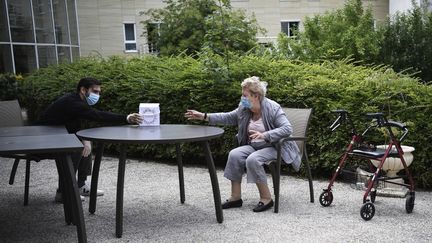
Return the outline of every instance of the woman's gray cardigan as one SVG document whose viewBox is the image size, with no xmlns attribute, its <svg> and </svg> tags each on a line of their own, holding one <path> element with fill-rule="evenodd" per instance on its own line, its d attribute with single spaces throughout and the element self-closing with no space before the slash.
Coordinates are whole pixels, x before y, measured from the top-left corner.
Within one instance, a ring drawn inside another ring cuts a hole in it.
<svg viewBox="0 0 432 243">
<path fill-rule="evenodd" d="M 280 138 L 288 136 L 292 133 L 292 127 L 280 105 L 274 101 L 264 97 L 261 103 L 261 114 L 266 132 L 263 133 L 265 141 L 272 143 L 278 141 Z M 208 114 L 209 125 L 238 125 L 238 130 L 237 139 L 240 146 L 248 144 L 248 125 L 252 115 L 251 111 L 240 104 L 238 108 L 230 112 L 216 113 L 212 113 Z M 281 152 L 282 159 L 288 164 L 291 164 L 296 171 L 300 169 L 301 160 L 297 144 L 293 141 L 288 141 L 283 144 Z"/>
</svg>

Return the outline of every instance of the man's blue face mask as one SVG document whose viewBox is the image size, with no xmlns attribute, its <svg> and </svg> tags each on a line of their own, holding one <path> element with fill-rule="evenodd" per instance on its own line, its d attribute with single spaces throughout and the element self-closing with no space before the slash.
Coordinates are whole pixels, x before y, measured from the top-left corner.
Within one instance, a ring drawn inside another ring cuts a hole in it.
<svg viewBox="0 0 432 243">
<path fill-rule="evenodd" d="M 89 91 L 89 95 L 87 97 L 86 95 L 86 100 L 87 102 L 90 106 L 95 105 L 98 101 L 100 97 L 100 95 L 90 92 Z"/>
<path fill-rule="evenodd" d="M 252 104 L 249 100 L 249 99 L 244 96 L 242 96 L 241 99 L 240 104 L 246 108 L 250 109 L 252 108 Z"/>
</svg>

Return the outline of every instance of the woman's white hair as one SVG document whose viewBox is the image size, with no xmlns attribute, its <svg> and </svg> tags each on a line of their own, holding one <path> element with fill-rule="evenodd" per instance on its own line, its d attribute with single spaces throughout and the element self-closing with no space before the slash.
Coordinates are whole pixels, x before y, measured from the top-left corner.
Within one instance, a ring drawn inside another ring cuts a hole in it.
<svg viewBox="0 0 432 243">
<path fill-rule="evenodd" d="M 266 95 L 267 87 L 268 83 L 264 81 L 260 81 L 260 78 L 255 76 L 251 76 L 253 77 L 246 78 L 241 84 L 242 89 L 248 89 L 251 93 L 255 95 L 259 95 L 261 100 Z"/>
</svg>

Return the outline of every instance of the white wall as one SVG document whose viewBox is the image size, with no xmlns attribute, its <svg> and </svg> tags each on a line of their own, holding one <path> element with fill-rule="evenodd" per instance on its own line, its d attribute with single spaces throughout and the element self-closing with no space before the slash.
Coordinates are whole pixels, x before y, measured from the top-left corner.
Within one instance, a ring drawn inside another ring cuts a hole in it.
<svg viewBox="0 0 432 243">
<path fill-rule="evenodd" d="M 412 8 L 412 0 L 390 0 L 389 3 L 389 14 L 392 15 L 396 13 L 398 11 L 403 12 L 408 10 Z M 413 0 L 419 5 L 420 5 L 420 0 Z"/>
</svg>

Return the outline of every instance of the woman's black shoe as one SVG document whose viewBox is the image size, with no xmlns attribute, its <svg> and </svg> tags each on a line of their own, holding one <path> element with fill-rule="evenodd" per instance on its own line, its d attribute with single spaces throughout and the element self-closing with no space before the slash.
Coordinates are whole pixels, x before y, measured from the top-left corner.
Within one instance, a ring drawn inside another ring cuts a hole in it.
<svg viewBox="0 0 432 243">
<path fill-rule="evenodd" d="M 265 204 L 264 203 L 260 201 L 257 205 L 253 210 L 253 212 L 260 212 L 270 209 L 274 204 L 273 200 L 272 199 L 269 203 Z"/>
<path fill-rule="evenodd" d="M 227 201 L 222 204 L 222 209 L 226 209 L 238 207 L 241 207 L 243 202 L 242 199 L 240 199 L 238 200 L 233 201 L 225 200 Z"/>
</svg>

